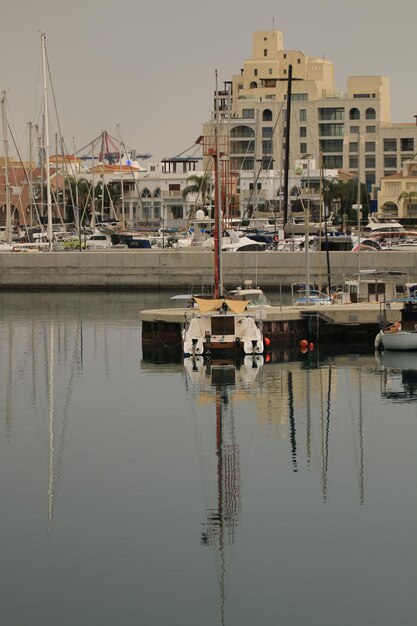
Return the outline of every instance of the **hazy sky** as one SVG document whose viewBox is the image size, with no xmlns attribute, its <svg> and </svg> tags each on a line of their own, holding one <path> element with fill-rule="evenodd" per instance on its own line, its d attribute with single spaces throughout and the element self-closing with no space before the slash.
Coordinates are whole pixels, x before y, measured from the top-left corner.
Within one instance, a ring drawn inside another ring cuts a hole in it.
<svg viewBox="0 0 417 626">
<path fill-rule="evenodd" d="M 378 0 L 314 0 L 280 1 L 212 0 L 208 3 L 188 0 L 165 1 L 139 0 L 0 0 L 0 90 L 7 92 L 9 124 L 14 128 L 13 138 L 19 145 L 23 158 L 28 158 L 28 121 L 40 123 L 42 103 L 41 32 L 46 33 L 46 45 L 61 131 L 69 151 L 79 150 L 105 130 L 117 138 L 119 132 L 125 143 L 143 153 L 150 152 L 155 159 L 177 155 L 193 145 L 212 109 L 216 68 L 220 83 L 239 73 L 245 59 L 251 56 L 253 31 L 275 28 L 283 31 L 285 48 L 300 50 L 308 56 L 325 56 L 335 64 L 336 89 L 345 90 L 347 75 L 384 75 L 390 77 L 392 121 L 413 122 L 417 109 L 416 40 L 417 0 L 399 0 L 389 5 Z M 57 126 L 53 103 L 49 102 L 51 145 Z"/>
</svg>

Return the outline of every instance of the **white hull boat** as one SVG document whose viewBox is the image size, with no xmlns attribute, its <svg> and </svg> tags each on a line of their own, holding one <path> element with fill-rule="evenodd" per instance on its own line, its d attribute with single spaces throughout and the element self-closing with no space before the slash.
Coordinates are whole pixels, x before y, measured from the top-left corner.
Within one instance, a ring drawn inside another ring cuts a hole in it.
<svg viewBox="0 0 417 626">
<path fill-rule="evenodd" d="M 183 353 L 185 358 L 200 356 L 210 357 L 214 354 L 249 355 L 261 355 L 264 351 L 264 345 L 262 329 L 262 322 L 253 315 L 245 312 L 247 302 L 222 299 L 206 299 L 195 298 L 199 311 L 193 310 L 193 314 L 188 319 L 183 330 L 182 338 L 183 342 Z"/>
<path fill-rule="evenodd" d="M 404 305 L 401 311 L 401 320 L 385 329 L 381 329 L 375 339 L 375 349 L 399 351 L 417 351 L 417 299 L 404 300 Z"/>
</svg>

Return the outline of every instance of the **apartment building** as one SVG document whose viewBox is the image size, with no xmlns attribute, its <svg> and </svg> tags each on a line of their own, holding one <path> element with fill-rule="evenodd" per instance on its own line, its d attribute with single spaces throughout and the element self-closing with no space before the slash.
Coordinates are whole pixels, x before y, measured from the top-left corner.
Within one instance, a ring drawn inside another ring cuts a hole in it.
<svg viewBox="0 0 417 626">
<path fill-rule="evenodd" d="M 396 173 L 417 152 L 417 127 L 415 123 L 391 123 L 389 78 L 384 76 L 348 76 L 346 93 L 335 90 L 334 68 L 332 62 L 324 58 L 309 57 L 299 50 L 285 50 L 282 31 L 256 31 L 253 36 L 252 56 L 244 61 L 242 70 L 215 93 L 214 119 L 202 126 L 204 136 L 213 136 L 215 124 L 223 142 L 227 144 L 231 170 L 239 172 L 270 170 L 281 171 L 285 154 L 286 124 L 289 117 L 289 168 L 294 170 L 296 161 L 306 155 L 322 164 L 322 168 L 342 170 L 360 178 L 376 196 L 382 177 Z M 291 87 L 291 109 L 288 117 L 287 104 L 290 83 Z"/>
</svg>

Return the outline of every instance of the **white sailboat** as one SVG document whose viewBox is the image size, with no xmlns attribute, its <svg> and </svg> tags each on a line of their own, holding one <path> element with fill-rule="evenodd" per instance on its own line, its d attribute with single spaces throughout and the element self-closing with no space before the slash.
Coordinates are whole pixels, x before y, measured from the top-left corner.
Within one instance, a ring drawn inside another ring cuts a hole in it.
<svg viewBox="0 0 417 626">
<path fill-rule="evenodd" d="M 200 356 L 210 357 L 214 354 L 227 352 L 238 355 L 244 354 L 248 355 L 262 354 L 264 350 L 262 323 L 260 316 L 253 312 L 247 312 L 248 301 L 238 301 L 224 297 L 222 261 L 222 198 L 220 181 L 219 118 L 216 97 L 216 132 L 214 149 L 209 150 L 214 162 L 215 195 L 214 252 L 214 297 L 208 298 L 195 298 L 196 307 L 186 311 L 186 321 L 182 333 L 182 345 L 184 358 Z M 217 76 L 216 78 L 216 94 L 217 92 Z"/>
</svg>

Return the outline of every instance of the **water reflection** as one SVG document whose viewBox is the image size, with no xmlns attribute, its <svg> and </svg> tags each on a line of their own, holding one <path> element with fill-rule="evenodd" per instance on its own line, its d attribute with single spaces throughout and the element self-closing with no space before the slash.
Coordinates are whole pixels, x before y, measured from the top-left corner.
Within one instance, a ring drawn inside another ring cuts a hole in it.
<svg viewBox="0 0 417 626">
<path fill-rule="evenodd" d="M 417 398 L 417 352 L 395 351 L 388 350 L 381 353 L 376 351 L 375 357 L 381 373 L 381 396 L 386 399 L 398 403 L 416 402 Z"/>
<path fill-rule="evenodd" d="M 236 393 L 252 384 L 260 377 L 263 364 L 263 357 L 258 355 L 244 357 L 243 361 L 212 360 L 204 361 L 203 357 L 186 358 L 184 365 L 188 382 L 196 386 L 199 397 L 212 402 L 215 408 L 215 450 L 217 495 L 215 505 L 208 510 L 201 538 L 201 544 L 215 549 L 219 581 L 220 611 L 220 619 L 222 626 L 225 622 L 225 609 L 226 545 L 233 544 L 241 510 L 240 448 L 236 438 L 235 415 L 233 408 Z"/>
</svg>

